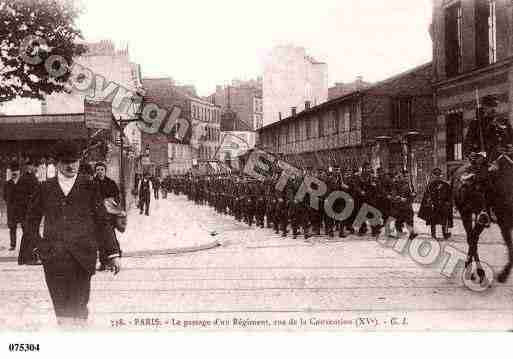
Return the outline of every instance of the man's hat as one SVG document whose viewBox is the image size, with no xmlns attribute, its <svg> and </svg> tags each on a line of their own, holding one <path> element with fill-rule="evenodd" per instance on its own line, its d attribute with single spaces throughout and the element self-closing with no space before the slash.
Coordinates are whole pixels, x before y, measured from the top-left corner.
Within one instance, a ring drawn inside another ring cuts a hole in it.
<svg viewBox="0 0 513 359">
<path fill-rule="evenodd" d="M 497 96 L 493 95 L 486 95 L 488 96 L 484 96 L 481 100 L 481 105 L 485 107 L 497 107 L 499 103 Z"/>
<path fill-rule="evenodd" d="M 436 168 L 432 170 L 432 174 L 436 176 L 438 176 L 442 175 L 442 170 L 440 168 Z"/>
<path fill-rule="evenodd" d="M 74 162 L 81 159 L 82 155 L 81 150 L 79 146 L 76 142 L 70 141 L 61 141 L 56 144 L 55 149 L 55 156 L 57 161 L 64 162 Z"/>
<path fill-rule="evenodd" d="M 105 163 L 100 161 L 96 162 L 94 169 L 95 167 L 95 169 L 99 167 L 103 167 L 103 168 L 107 169 L 107 167 Z"/>
</svg>

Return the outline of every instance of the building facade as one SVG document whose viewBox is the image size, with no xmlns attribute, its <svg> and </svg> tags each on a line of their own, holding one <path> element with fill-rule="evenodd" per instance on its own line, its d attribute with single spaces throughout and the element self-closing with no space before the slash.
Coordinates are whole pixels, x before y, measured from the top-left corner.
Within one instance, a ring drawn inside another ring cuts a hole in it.
<svg viewBox="0 0 513 359">
<path fill-rule="evenodd" d="M 278 46 L 272 50 L 264 66 L 263 85 L 263 122 L 264 126 L 271 124 L 289 116 L 293 107 L 299 112 L 304 109 L 306 104 L 312 106 L 316 106 L 328 100 L 328 75 L 327 64 L 318 61 L 307 54 L 305 49 L 301 47 L 289 46 Z"/>
<path fill-rule="evenodd" d="M 363 162 L 370 162 L 374 168 L 380 167 L 396 172 L 404 168 L 409 169 L 417 189 L 422 190 L 426 184 L 434 163 L 433 148 L 433 140 L 436 123 L 431 82 L 432 67 L 430 63 L 376 84 L 362 91 L 356 91 L 301 112 L 265 127 L 259 130 L 259 147 L 300 168 L 328 169 L 330 167 L 340 167 L 348 169 L 360 168 Z"/>
<path fill-rule="evenodd" d="M 433 22 L 431 28 L 431 34 L 433 42 L 433 76 L 436 95 L 437 127 L 435 141 L 436 163 L 450 174 L 464 161 L 462 144 L 469 124 L 475 117 L 478 98 L 492 94 L 498 96 L 500 103 L 498 111 L 511 117 L 511 87 L 513 83 L 512 72 L 513 7 L 510 0 L 463 0 L 459 1 L 435 0 L 433 4 Z"/>
<path fill-rule="evenodd" d="M 201 162 L 216 159 L 219 146 L 220 136 L 221 108 L 201 98 L 192 96 L 190 92 L 185 91 L 170 78 L 143 79 L 143 86 L 146 92 L 145 101 L 152 102 L 167 110 L 172 110 L 173 106 L 181 107 L 181 117 L 189 121 L 191 128 L 190 138 L 187 144 L 179 143 L 172 138 L 162 134 L 142 134 L 142 145 L 149 154 L 149 160 L 146 166 L 145 170 L 161 176 L 180 174 L 185 174 Z"/>
<path fill-rule="evenodd" d="M 262 84 L 262 77 L 255 80 L 242 81 L 238 80 L 233 80 L 231 85 L 216 87 L 216 92 L 208 97 L 209 101 L 214 104 L 220 106 L 223 114 L 229 111 L 233 111 L 237 117 L 232 130 L 241 131 L 253 131 L 263 126 Z"/>
</svg>

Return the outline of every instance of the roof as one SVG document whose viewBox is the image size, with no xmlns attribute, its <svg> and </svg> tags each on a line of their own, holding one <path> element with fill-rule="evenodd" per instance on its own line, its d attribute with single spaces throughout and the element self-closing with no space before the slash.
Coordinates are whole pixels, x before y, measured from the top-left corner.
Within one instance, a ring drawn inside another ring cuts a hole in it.
<svg viewBox="0 0 513 359">
<path fill-rule="evenodd" d="M 311 114 L 324 110 L 334 105 L 342 103 L 362 96 L 391 83 L 397 80 L 426 68 L 432 66 L 432 62 L 429 62 L 394 76 L 373 84 L 368 87 L 348 93 L 340 97 L 330 100 L 306 110 L 299 112 L 294 116 L 290 116 L 276 122 L 269 124 L 258 129 L 258 132 L 289 122 L 295 119 L 298 119 Z"/>
<path fill-rule="evenodd" d="M 164 108 L 167 103 L 175 105 L 176 100 L 185 100 L 192 101 L 215 107 L 219 107 L 199 97 L 192 96 L 185 91 L 176 86 L 175 81 L 170 77 L 164 77 L 162 78 L 143 78 L 142 83 L 143 87 L 146 91 L 145 97 L 150 98 L 159 105 L 161 104 Z"/>
</svg>

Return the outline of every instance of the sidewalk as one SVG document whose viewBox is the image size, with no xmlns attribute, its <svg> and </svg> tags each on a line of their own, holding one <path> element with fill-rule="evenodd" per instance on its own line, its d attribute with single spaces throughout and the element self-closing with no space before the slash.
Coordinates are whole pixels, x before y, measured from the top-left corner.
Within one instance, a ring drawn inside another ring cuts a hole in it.
<svg viewBox="0 0 513 359">
<path fill-rule="evenodd" d="M 216 239 L 195 214 L 190 212 L 195 210 L 195 206 L 185 206 L 180 202 L 185 202 L 185 198 L 168 197 L 168 199 L 152 200 L 150 206 L 150 216 L 140 215 L 138 208 L 131 209 L 128 214 L 128 225 L 125 233 L 116 232 L 124 256 L 128 257 L 178 253 L 188 252 L 212 248 L 219 245 Z M 3 225 L 0 228 L 0 261 L 15 261 L 17 257 L 22 233 L 18 228 L 18 243 L 15 251 L 8 251 L 9 245 L 9 232 L 7 226 Z"/>
</svg>

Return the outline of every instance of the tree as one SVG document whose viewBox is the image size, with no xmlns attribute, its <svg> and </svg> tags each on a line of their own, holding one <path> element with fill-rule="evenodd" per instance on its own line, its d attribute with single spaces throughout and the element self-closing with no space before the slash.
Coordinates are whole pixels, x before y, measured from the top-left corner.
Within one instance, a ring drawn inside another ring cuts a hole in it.
<svg viewBox="0 0 513 359">
<path fill-rule="evenodd" d="M 82 39 L 81 31 L 76 27 L 75 20 L 81 12 L 73 0 L 0 0 L 0 103 L 19 97 L 31 98 L 43 100 L 45 95 L 66 91 L 65 85 L 70 76 L 70 71 L 64 71 L 61 77 L 50 76 L 47 67 L 50 63 L 53 70 L 57 69 L 65 64 L 71 66 L 73 59 L 86 51 L 85 46 L 78 44 L 77 40 Z M 55 62 L 47 61 L 50 57 L 56 55 L 65 61 Z M 27 57 L 32 58 L 37 57 L 39 61 L 26 61 Z"/>
</svg>

